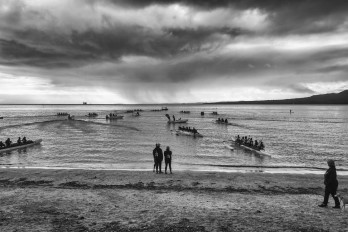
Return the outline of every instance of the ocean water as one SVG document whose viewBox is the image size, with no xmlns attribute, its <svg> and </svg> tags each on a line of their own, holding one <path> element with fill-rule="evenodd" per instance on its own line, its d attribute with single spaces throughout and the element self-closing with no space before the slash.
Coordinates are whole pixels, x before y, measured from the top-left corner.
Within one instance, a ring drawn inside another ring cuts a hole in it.
<svg viewBox="0 0 348 232">
<path fill-rule="evenodd" d="M 342 172 L 348 171 L 348 106 L 344 105 L 329 106 L 325 105 L 313 106 L 309 105 L 190 105 L 167 105 L 168 111 L 151 112 L 152 109 L 161 109 L 161 105 L 6 105 L 0 106 L 0 116 L 5 118 L 0 120 L 0 140 L 4 141 L 8 136 L 15 142 L 18 136 L 25 136 L 29 139 L 43 139 L 42 144 L 25 150 L 0 154 L 0 167 L 21 167 L 111 169 L 152 170 L 153 166 L 152 152 L 156 143 L 160 143 L 163 150 L 169 145 L 173 153 L 173 170 L 243 171 L 301 172 L 299 173 L 316 172 L 322 173 L 328 158 L 335 159 L 338 170 Z M 250 136 L 258 140 L 262 139 L 265 144 L 268 156 L 261 156 L 237 147 L 232 151 L 225 146 L 231 144 L 228 140 L 238 134 L 244 136 Z M 167 124 L 166 112 L 171 115 L 175 114 L 177 118 L 189 119 L 186 126 L 195 127 L 205 137 L 199 138 L 177 135 L 173 132 L 179 125 Z M 105 120 L 105 115 L 111 112 L 124 115 L 124 119 L 111 121 Z M 69 121 L 64 117 L 56 116 L 57 112 L 67 112 L 75 116 L 76 121 Z M 214 123 L 218 117 L 227 118 L 233 125 L 223 125 Z M 124 111 L 133 109 L 143 109 L 140 118 Z M 92 119 L 84 116 L 90 112 L 97 112 L 100 116 Z M 180 110 L 190 110 L 191 114 L 180 114 Z M 212 115 L 212 111 L 217 111 L 219 115 Z M 199 115 L 201 111 L 205 112 L 204 116 Z M 290 108 L 294 113 L 290 114 Z"/>
</svg>

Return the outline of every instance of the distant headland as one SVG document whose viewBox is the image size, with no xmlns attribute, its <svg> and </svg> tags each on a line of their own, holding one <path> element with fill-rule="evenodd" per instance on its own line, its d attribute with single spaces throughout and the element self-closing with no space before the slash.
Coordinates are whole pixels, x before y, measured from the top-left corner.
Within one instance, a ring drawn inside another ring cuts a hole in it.
<svg viewBox="0 0 348 232">
<path fill-rule="evenodd" d="M 314 95 L 309 97 L 303 98 L 286 99 L 280 100 L 270 100 L 248 101 L 242 101 L 217 102 L 205 103 L 208 104 L 348 104 L 348 90 L 346 90 L 339 93 L 332 93 L 328 94 Z"/>
</svg>

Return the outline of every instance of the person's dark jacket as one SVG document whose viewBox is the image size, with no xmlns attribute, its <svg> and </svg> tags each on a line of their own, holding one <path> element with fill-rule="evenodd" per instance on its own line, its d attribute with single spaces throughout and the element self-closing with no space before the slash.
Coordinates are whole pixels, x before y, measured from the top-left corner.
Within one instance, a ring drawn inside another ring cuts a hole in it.
<svg viewBox="0 0 348 232">
<path fill-rule="evenodd" d="M 153 155 L 156 160 L 155 154 L 157 150 L 158 155 L 157 159 L 161 161 L 163 160 L 163 153 L 161 148 L 157 147 L 153 150 Z"/>
<path fill-rule="evenodd" d="M 172 151 L 168 150 L 170 151 L 166 150 L 165 149 L 164 154 L 165 160 L 170 161 L 171 161 L 172 157 Z"/>
<path fill-rule="evenodd" d="M 338 184 L 337 177 L 336 168 L 334 167 L 330 167 L 326 172 L 324 176 L 324 183 L 326 187 L 331 188 L 337 188 Z"/>
</svg>

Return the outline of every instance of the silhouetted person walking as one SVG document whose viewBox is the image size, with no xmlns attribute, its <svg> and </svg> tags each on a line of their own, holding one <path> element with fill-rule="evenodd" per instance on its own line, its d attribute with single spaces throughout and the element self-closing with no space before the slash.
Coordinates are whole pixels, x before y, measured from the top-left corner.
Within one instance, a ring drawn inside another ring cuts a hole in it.
<svg viewBox="0 0 348 232">
<path fill-rule="evenodd" d="M 325 192 L 324 200 L 323 203 L 318 207 L 327 207 L 329 197 L 330 193 L 334 199 L 335 203 L 335 206 L 332 208 L 340 208 L 340 203 L 338 197 L 335 197 L 338 186 L 337 175 L 334 160 L 328 160 L 327 163 L 329 167 L 324 176 Z"/>
<path fill-rule="evenodd" d="M 156 173 L 162 173 L 161 169 L 161 165 L 163 160 L 163 153 L 161 147 L 160 149 L 160 144 L 156 144 L 156 148 L 153 150 L 153 154 L 155 162 Z"/>
<path fill-rule="evenodd" d="M 172 158 L 172 151 L 170 151 L 170 147 L 168 145 L 165 151 L 164 150 L 165 164 L 165 174 L 167 174 L 167 166 L 169 166 L 170 173 L 172 174 L 171 162 Z"/>
</svg>

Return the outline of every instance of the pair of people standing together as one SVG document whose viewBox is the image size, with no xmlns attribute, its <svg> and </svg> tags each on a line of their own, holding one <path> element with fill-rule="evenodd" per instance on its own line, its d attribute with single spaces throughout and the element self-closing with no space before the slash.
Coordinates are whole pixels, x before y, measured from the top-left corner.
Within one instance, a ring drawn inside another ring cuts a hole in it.
<svg viewBox="0 0 348 232">
<path fill-rule="evenodd" d="M 163 173 L 161 167 L 163 159 L 163 153 L 159 143 L 158 143 L 153 151 L 154 163 L 154 167 L 153 171 L 157 170 L 156 171 L 156 173 Z M 172 156 L 172 151 L 171 151 L 169 146 L 168 145 L 165 151 L 164 150 L 165 166 L 165 174 L 167 174 L 167 167 L 169 166 L 170 173 L 172 174 L 171 164 Z"/>
</svg>

